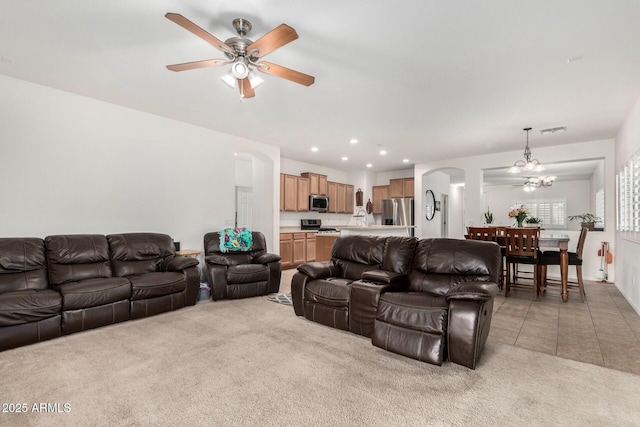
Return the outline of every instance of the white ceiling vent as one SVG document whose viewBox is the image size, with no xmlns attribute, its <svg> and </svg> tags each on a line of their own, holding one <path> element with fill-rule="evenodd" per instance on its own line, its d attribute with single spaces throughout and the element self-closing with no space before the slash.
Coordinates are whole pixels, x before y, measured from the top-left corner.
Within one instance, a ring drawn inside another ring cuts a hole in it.
<svg viewBox="0 0 640 427">
<path fill-rule="evenodd" d="M 551 134 L 559 132 L 565 132 L 566 130 L 566 126 L 559 126 L 561 127 L 556 127 L 544 129 L 543 129 L 539 132 L 544 135 L 547 134 Z"/>
</svg>

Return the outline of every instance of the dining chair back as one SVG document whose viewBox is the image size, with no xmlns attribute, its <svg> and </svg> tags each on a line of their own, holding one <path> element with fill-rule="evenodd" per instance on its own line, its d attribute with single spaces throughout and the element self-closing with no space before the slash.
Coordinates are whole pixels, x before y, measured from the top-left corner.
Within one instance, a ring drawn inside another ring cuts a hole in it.
<svg viewBox="0 0 640 427">
<path fill-rule="evenodd" d="M 540 271 L 539 267 L 540 253 L 539 248 L 540 228 L 506 228 L 505 234 L 506 262 L 505 298 L 509 296 L 511 287 L 518 287 L 533 288 L 533 299 L 537 301 Z M 524 264 L 533 265 L 533 284 L 531 285 L 513 282 L 511 276 L 511 264 Z"/>
<path fill-rule="evenodd" d="M 584 302 L 586 293 L 585 294 L 582 272 L 582 266 L 583 260 L 582 256 L 588 230 L 586 227 L 583 227 L 580 234 L 575 252 L 568 252 L 568 265 L 576 265 L 576 271 L 577 281 L 567 281 L 567 289 L 574 289 L 577 287 L 581 296 L 582 302 Z M 560 253 L 557 251 L 544 251 L 540 261 L 541 266 L 540 273 L 541 283 L 540 288 L 540 293 L 543 294 L 546 290 L 547 282 L 554 284 L 562 284 L 557 280 L 553 280 L 547 279 L 547 265 L 560 265 Z"/>
<path fill-rule="evenodd" d="M 468 227 L 467 239 L 474 240 L 492 241 L 496 241 L 496 227 Z"/>
</svg>

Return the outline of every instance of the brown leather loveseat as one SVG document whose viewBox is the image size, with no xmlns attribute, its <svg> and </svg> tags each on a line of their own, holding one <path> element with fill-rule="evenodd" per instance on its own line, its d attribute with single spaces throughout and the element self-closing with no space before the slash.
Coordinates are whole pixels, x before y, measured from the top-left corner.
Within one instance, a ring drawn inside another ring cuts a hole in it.
<svg viewBox="0 0 640 427">
<path fill-rule="evenodd" d="M 372 338 L 373 344 L 386 350 L 438 365 L 447 360 L 475 369 L 490 329 L 494 296 L 498 291 L 501 257 L 499 245 L 491 242 L 451 239 L 422 239 L 389 237 L 349 236 L 337 240 L 332 249 L 332 258 L 329 262 L 300 265 L 292 281 L 292 298 L 296 314 L 326 325 L 355 332 Z M 358 266 L 347 273 L 343 266 L 352 266 L 357 259 Z M 384 262 L 385 246 L 387 254 L 394 262 Z"/>
<path fill-rule="evenodd" d="M 0 238 L 0 351 L 80 331 L 172 310 L 196 303 L 200 277 L 197 259 L 176 256 L 171 236 L 154 233 L 128 233 L 112 235 L 57 235 L 44 238 Z"/>
</svg>

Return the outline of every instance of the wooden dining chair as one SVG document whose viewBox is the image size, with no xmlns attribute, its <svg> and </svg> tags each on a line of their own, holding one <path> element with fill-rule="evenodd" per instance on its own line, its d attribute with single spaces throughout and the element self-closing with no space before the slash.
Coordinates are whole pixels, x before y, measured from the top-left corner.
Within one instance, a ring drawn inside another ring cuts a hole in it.
<svg viewBox="0 0 640 427">
<path fill-rule="evenodd" d="M 588 230 L 586 227 L 583 227 L 580 234 L 575 252 L 568 252 L 568 257 L 569 265 L 576 265 L 576 271 L 577 281 L 567 281 L 567 289 L 577 289 L 580 293 L 583 304 L 585 300 L 585 293 L 582 272 L 582 256 Z M 546 290 L 547 282 L 554 285 L 561 285 L 560 280 L 547 279 L 547 265 L 560 265 L 560 252 L 555 250 L 543 251 L 540 261 L 540 275 L 541 279 L 540 290 L 542 296 Z"/>
<path fill-rule="evenodd" d="M 468 227 L 467 239 L 474 240 L 492 241 L 496 241 L 496 227 Z"/>
<path fill-rule="evenodd" d="M 487 241 L 498 242 L 498 227 L 467 227 L 467 232 L 466 239 L 473 240 L 478 240 Z M 502 261 L 501 274 L 498 285 L 499 289 L 503 289 L 504 285 L 505 276 L 504 265 L 504 252 L 501 245 Z"/>
<path fill-rule="evenodd" d="M 539 248 L 540 228 L 507 228 L 505 237 L 506 249 L 506 269 L 505 292 L 505 297 L 508 297 L 512 287 L 533 288 L 533 300 L 536 301 L 538 295 L 540 279 L 540 262 L 541 254 Z M 531 285 L 516 282 L 512 282 L 512 276 L 510 266 L 516 264 L 525 264 L 533 266 L 533 284 Z"/>
</svg>

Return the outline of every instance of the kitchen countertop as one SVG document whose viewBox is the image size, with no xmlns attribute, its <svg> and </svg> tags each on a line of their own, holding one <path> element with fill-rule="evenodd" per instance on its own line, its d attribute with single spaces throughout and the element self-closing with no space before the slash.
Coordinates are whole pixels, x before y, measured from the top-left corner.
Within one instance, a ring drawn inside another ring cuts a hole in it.
<svg viewBox="0 0 640 427">
<path fill-rule="evenodd" d="M 372 225 L 364 227 L 362 226 L 333 225 L 327 225 L 322 228 L 336 228 L 337 230 L 336 234 L 339 234 L 339 230 L 383 230 L 406 229 L 415 228 L 415 225 Z M 299 227 L 292 226 L 290 227 L 280 227 L 279 232 L 282 233 L 317 233 L 317 230 L 303 230 Z M 321 234 L 332 234 L 334 233 L 323 232 Z"/>
</svg>

